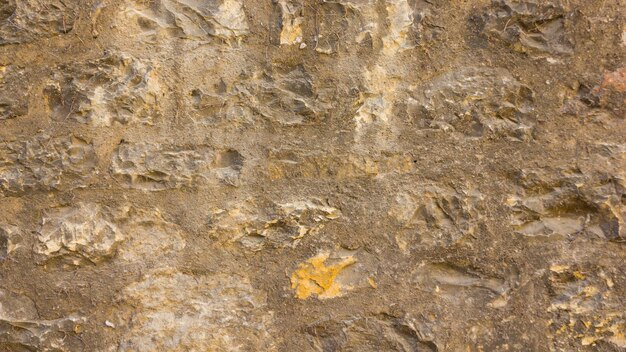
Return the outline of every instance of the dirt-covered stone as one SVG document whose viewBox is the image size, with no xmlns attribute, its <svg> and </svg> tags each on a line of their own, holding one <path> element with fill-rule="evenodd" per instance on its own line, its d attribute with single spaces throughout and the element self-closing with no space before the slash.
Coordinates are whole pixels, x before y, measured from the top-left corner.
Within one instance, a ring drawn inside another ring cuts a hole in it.
<svg viewBox="0 0 626 352">
<path fill-rule="evenodd" d="M 9 351 L 215 351 L 378 351 L 625 351 L 626 339 L 626 8 L 621 0 L 8 0 L 0 2 L 0 352 Z"/>
</svg>

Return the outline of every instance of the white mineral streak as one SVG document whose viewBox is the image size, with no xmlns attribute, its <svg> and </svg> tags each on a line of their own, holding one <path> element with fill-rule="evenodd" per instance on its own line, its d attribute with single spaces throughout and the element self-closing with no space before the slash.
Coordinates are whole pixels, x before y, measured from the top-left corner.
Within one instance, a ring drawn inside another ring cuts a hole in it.
<svg viewBox="0 0 626 352">
<path fill-rule="evenodd" d="M 407 0 L 388 0 L 386 4 L 387 18 L 389 24 L 385 31 L 386 33 L 382 38 L 382 49 L 375 64 L 363 74 L 368 90 L 361 98 L 362 103 L 356 113 L 355 119 L 356 125 L 356 140 L 362 139 L 366 127 L 373 124 L 388 124 L 392 115 L 397 85 L 396 80 L 388 74 L 387 65 L 393 65 L 394 57 L 397 53 L 410 47 L 407 41 L 408 29 L 413 23 L 412 10 Z M 381 32 L 379 25 L 373 25 L 374 31 Z"/>
</svg>

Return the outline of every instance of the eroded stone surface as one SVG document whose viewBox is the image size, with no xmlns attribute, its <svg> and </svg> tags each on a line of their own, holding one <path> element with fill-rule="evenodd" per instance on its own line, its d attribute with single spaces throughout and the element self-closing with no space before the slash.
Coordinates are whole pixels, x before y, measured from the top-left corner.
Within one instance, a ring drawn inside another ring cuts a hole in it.
<svg viewBox="0 0 626 352">
<path fill-rule="evenodd" d="M 12 351 L 28 351 L 32 350 L 45 351 L 73 351 L 83 349 L 84 345 L 78 335 L 81 325 L 86 319 L 77 316 L 73 316 L 51 320 L 41 320 L 37 308 L 32 300 L 26 296 L 0 288 L 0 346 Z"/>
<path fill-rule="evenodd" d="M 284 179 L 328 178 L 347 179 L 365 177 L 374 177 L 387 174 L 401 174 L 410 173 L 415 170 L 415 164 L 410 155 L 400 154 L 391 154 L 383 153 L 379 155 L 369 155 L 347 154 L 328 152 L 310 152 L 294 150 L 274 150 L 269 152 L 268 169 L 269 177 L 273 179 Z"/>
<path fill-rule="evenodd" d="M 558 235 L 566 237 L 579 235 L 605 239 L 622 241 L 625 237 L 625 208 L 622 202 L 624 190 L 619 181 L 624 179 L 622 175 L 611 178 L 603 178 L 597 179 L 589 175 L 577 173 L 556 173 L 550 177 L 545 177 L 541 171 L 528 170 L 521 173 L 522 179 L 530 185 L 525 197 L 514 196 L 506 200 L 513 210 L 512 223 L 518 233 L 529 236 L 543 236 Z"/>
<path fill-rule="evenodd" d="M 414 319 L 398 317 L 386 314 L 377 315 L 347 317 L 343 320 L 326 320 L 307 327 L 308 337 L 315 351 L 344 350 L 355 348 L 361 351 L 379 351 L 383 350 L 398 351 L 439 351 L 438 347 L 432 340 L 432 335 L 427 329 L 423 329 Z"/>
<path fill-rule="evenodd" d="M 582 346 L 605 346 L 612 349 L 626 348 L 626 322 L 622 306 L 615 294 L 615 274 L 606 268 L 585 266 L 585 267 L 555 264 L 550 267 L 550 285 L 553 297 L 549 311 L 554 315 L 550 325 L 553 334 L 575 336 Z M 566 348 L 563 344 L 556 348 Z"/>
<path fill-rule="evenodd" d="M 235 150 L 216 151 L 208 147 L 190 148 L 183 146 L 168 146 L 144 143 L 138 144 L 122 143 L 117 149 L 112 160 L 111 170 L 113 175 L 124 187 L 155 191 L 176 188 L 192 186 L 196 183 L 209 179 L 218 179 L 231 184 L 236 183 L 243 164 L 244 158 Z"/>
<path fill-rule="evenodd" d="M 127 262 L 135 264 L 141 263 L 148 267 L 156 266 L 157 267 L 164 266 L 163 261 L 173 257 L 186 247 L 186 242 L 184 236 L 184 231 L 177 225 L 164 219 L 159 209 L 139 209 L 127 206 L 120 209 L 121 213 L 121 218 L 119 221 L 127 239 L 123 246 L 120 247 L 119 254 L 120 259 Z"/>
<path fill-rule="evenodd" d="M 8 0 L 3 3 L 0 8 L 0 45 L 26 43 L 30 42 L 37 39 L 49 37 L 70 32 L 73 28 L 76 18 L 76 4 L 71 1 L 64 1 L 56 0 L 52 1 L 34 0 Z"/>
<path fill-rule="evenodd" d="M 97 126 L 109 126 L 114 123 L 126 124 L 133 123 L 151 124 L 159 115 L 158 107 L 161 97 L 160 88 L 152 65 L 146 61 L 139 60 L 123 53 L 107 53 L 103 58 L 80 64 L 65 65 L 57 67 L 53 76 L 44 89 L 44 94 L 52 119 L 59 120 L 73 119 L 83 123 L 87 123 Z"/>
<path fill-rule="evenodd" d="M 513 77 L 506 69 L 481 68 L 467 67 L 441 76 L 435 79 L 421 91 L 417 91 L 413 100 L 409 101 L 407 109 L 417 118 L 417 124 L 423 128 L 441 129 L 445 131 L 453 131 L 462 133 L 470 137 L 481 137 L 487 134 L 494 133 L 503 135 L 522 140 L 531 138 L 532 126 L 525 118 L 532 111 L 533 103 L 533 91 Z"/>
<path fill-rule="evenodd" d="M 460 267 L 447 263 L 425 263 L 417 268 L 413 273 L 414 277 L 420 289 L 431 290 L 442 296 L 447 297 L 451 300 L 463 300 L 463 296 L 476 296 L 483 297 L 478 301 L 485 302 L 491 306 L 497 306 L 505 303 L 502 299 L 510 288 L 505 280 L 496 277 L 492 277 L 473 272 L 467 268 Z"/>
<path fill-rule="evenodd" d="M 140 281 L 125 288 L 122 297 L 141 309 L 128 321 L 128 329 L 119 346 L 120 350 L 148 351 L 163 350 L 177 351 L 198 350 L 273 350 L 270 328 L 272 313 L 266 310 L 266 295 L 254 289 L 247 278 L 237 275 L 219 275 L 196 276 L 173 271 L 165 271 L 149 274 Z"/>
<path fill-rule="evenodd" d="M 34 136 L 0 143 L 0 189 L 4 194 L 13 195 L 18 195 L 30 192 L 57 190 L 68 190 L 79 187 L 86 187 L 88 177 L 93 176 L 97 159 L 93 146 L 82 138 L 74 136 L 52 137 L 43 134 Z"/>
<path fill-rule="evenodd" d="M 24 69 L 10 65 L 6 66 L 0 67 L 0 92 L 2 92 L 2 97 L 0 100 L 0 120 L 18 117 L 27 114 L 28 110 L 28 97 L 29 89 L 27 81 L 28 77 Z"/>
<path fill-rule="evenodd" d="M 396 240 L 399 247 L 404 250 L 417 246 L 427 247 L 438 246 L 450 246 L 460 241 L 464 238 L 480 236 L 478 227 L 481 220 L 482 195 L 474 190 L 456 190 L 430 186 L 408 193 L 400 193 L 396 196 L 395 203 L 389 211 L 390 215 L 407 230 L 396 233 Z"/>
<path fill-rule="evenodd" d="M 243 8 L 243 0 L 213 0 L 206 2 L 201 2 L 189 0 L 165 0 L 153 2 L 138 1 L 128 1 L 122 13 L 127 20 L 134 22 L 130 27 L 138 30 L 138 34 L 145 37 L 147 41 L 154 41 L 162 37 L 168 37 L 189 38 L 199 40 L 207 40 L 211 37 L 226 39 L 233 39 L 247 34 L 249 29 Z"/>
<path fill-rule="evenodd" d="M 20 234 L 20 230 L 16 226 L 5 224 L 0 224 L 0 261 L 6 260 L 11 254 L 13 252 L 20 247 L 19 240 Z"/>
<path fill-rule="evenodd" d="M 497 37 L 511 46 L 514 50 L 533 53 L 545 53 L 559 55 L 572 55 L 574 47 L 573 39 L 568 29 L 568 18 L 570 14 L 566 9 L 567 3 L 559 0 L 541 1 L 500 0 L 495 2 L 487 16 L 485 29 L 489 34 Z"/>
<path fill-rule="evenodd" d="M 260 250 L 266 247 L 282 248 L 287 247 L 294 247 L 306 236 L 316 236 L 324 227 L 326 223 L 341 216 L 341 212 L 335 208 L 324 204 L 320 201 L 314 199 L 284 203 L 246 201 L 226 209 L 217 209 L 212 212 L 211 227 L 210 234 L 227 242 L 239 242 L 242 246 L 255 250 Z"/>
<path fill-rule="evenodd" d="M 119 244 L 124 239 L 124 235 L 113 222 L 112 216 L 107 210 L 96 204 L 90 203 L 86 204 L 82 203 L 75 207 L 68 207 L 50 210 L 43 218 L 38 240 L 41 244 L 35 251 L 47 258 L 76 256 L 74 260 L 77 265 L 82 259 L 96 263 L 114 255 Z"/>
<path fill-rule="evenodd" d="M 625 349 L 626 163 L 625 10 L 621 0 L 553 0 L 264 0 L 11 0 L 0 3 L 0 351 L 553 351 L 620 351 Z"/>
<path fill-rule="evenodd" d="M 97 264 L 115 257 L 132 264 L 142 263 L 148 266 L 159 265 L 158 259 L 168 258 L 185 247 L 183 232 L 178 226 L 165 220 L 158 209 L 140 209 L 130 206 L 111 208 L 92 203 L 80 203 L 74 206 L 55 208 L 45 211 L 38 234 L 38 243 L 34 251 L 43 257 L 42 264 L 54 259 L 60 259 L 65 263 L 77 266 L 88 264 Z"/>
</svg>

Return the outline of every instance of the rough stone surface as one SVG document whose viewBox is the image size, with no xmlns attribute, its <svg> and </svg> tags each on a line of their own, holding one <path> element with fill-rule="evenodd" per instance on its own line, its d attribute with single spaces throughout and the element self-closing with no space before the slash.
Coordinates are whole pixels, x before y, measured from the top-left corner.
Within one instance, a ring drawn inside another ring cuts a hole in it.
<svg viewBox="0 0 626 352">
<path fill-rule="evenodd" d="M 172 351 L 241 350 L 270 350 L 275 348 L 275 343 L 272 339 L 272 311 L 267 307 L 265 294 L 251 287 L 248 279 L 244 277 L 223 275 L 192 275 L 169 271 L 150 274 L 141 281 L 130 285 L 124 289 L 123 298 L 139 308 L 132 315 L 127 327 L 119 326 L 127 329 L 118 348 L 122 350 L 145 351 L 167 350 Z"/>
<path fill-rule="evenodd" d="M 72 316 L 49 320 L 40 319 L 38 310 L 34 302 L 27 296 L 1 289 L 0 294 L 0 342 L 4 350 L 11 351 L 57 351 L 81 349 L 85 347 L 80 338 L 81 325 L 84 321 L 84 317 Z"/>
<path fill-rule="evenodd" d="M 139 123 L 150 124 L 158 117 L 158 106 L 161 93 L 154 73 L 149 63 L 139 61 L 127 55 L 107 53 L 103 58 L 92 60 L 78 66 L 74 64 L 57 66 L 50 81 L 44 90 L 44 93 L 52 119 L 58 120 L 71 118 L 84 123 L 88 123 L 98 126 L 109 126 L 113 123 L 127 124 L 135 122 Z"/>
<path fill-rule="evenodd" d="M 35 192 L 42 192 L 62 189 L 67 190 L 87 186 L 87 180 L 97 172 L 95 168 L 97 161 L 97 156 L 92 145 L 86 141 L 73 135 L 69 136 L 51 137 L 43 134 L 30 137 L 19 136 L 15 141 L 5 141 L 0 144 L 0 154 L 2 165 L 0 172 L 0 191 L 7 195 L 18 195 Z"/>
<path fill-rule="evenodd" d="M 27 43 L 40 39 L 68 33 L 73 30 L 77 15 L 76 7 L 78 2 L 74 1 L 48 0 L 8 0 L 3 2 L 0 8 L 1 12 L 0 23 L 0 45 Z"/>
<path fill-rule="evenodd" d="M 626 351 L 626 13 L 624 0 L 8 0 L 0 2 L 0 352 L 47 351 L 216 351 L 411 351 Z"/>
<path fill-rule="evenodd" d="M 102 208 L 95 204 L 79 204 L 73 208 L 67 208 L 53 209 L 43 216 L 42 225 L 39 231 L 39 245 L 35 251 L 48 259 L 56 257 L 70 256 L 74 253 L 79 259 L 83 259 L 96 263 L 114 254 L 116 245 L 123 240 L 123 235 L 111 221 L 110 216 L 104 212 Z"/>
</svg>

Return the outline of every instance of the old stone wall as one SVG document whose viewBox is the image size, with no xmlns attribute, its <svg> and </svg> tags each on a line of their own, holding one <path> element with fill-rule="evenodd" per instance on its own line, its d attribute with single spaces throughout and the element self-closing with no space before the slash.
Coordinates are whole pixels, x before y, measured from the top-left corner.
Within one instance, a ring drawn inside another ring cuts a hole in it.
<svg viewBox="0 0 626 352">
<path fill-rule="evenodd" d="M 621 0 L 6 0 L 0 2 L 0 351 L 286 351 L 626 351 L 626 3 Z"/>
</svg>

